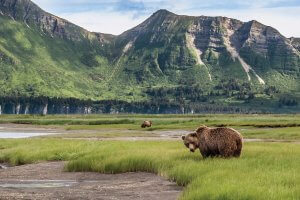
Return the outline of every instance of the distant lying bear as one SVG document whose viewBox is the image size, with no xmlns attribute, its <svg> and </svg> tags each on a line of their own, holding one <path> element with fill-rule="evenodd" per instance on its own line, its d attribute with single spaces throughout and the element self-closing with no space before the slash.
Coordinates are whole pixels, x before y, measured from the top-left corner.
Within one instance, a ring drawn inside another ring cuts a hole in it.
<svg viewBox="0 0 300 200">
<path fill-rule="evenodd" d="M 235 130 L 230 128 L 223 127 L 219 128 L 210 128 L 205 126 L 201 126 L 193 133 L 191 133 L 186 136 L 181 136 L 185 146 L 190 149 L 191 152 L 194 152 L 198 147 L 200 150 L 201 155 L 202 153 L 203 158 L 220 156 L 225 158 L 232 157 L 239 157 L 241 154 L 243 139 L 241 134 Z"/>
<path fill-rule="evenodd" d="M 141 128 L 151 127 L 152 125 L 152 121 L 144 121 L 141 126 Z"/>
</svg>

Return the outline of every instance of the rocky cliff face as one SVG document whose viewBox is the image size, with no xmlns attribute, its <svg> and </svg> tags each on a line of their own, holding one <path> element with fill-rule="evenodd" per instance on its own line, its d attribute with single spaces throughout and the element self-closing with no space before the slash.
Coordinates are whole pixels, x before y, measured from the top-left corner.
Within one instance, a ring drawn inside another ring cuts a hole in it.
<svg viewBox="0 0 300 200">
<path fill-rule="evenodd" d="M 248 63 L 251 64 L 257 68 L 263 70 L 267 70 L 271 68 L 278 70 L 282 72 L 291 73 L 299 73 L 299 65 L 300 67 L 299 58 L 299 53 L 291 44 L 290 40 L 281 35 L 278 31 L 271 27 L 263 25 L 253 20 L 250 24 L 249 36 L 245 42 L 241 50 Z M 254 54 L 257 60 L 252 62 Z"/>
<path fill-rule="evenodd" d="M 300 38 L 296 38 L 292 37 L 293 38 L 290 38 L 291 43 L 295 49 L 296 48 L 298 51 L 299 54 L 300 52 Z"/>
</svg>

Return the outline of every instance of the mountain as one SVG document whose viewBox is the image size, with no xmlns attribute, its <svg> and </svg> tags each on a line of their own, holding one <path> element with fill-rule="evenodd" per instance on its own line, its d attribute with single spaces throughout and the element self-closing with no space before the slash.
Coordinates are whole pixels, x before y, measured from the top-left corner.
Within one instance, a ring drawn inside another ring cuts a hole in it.
<svg viewBox="0 0 300 200">
<path fill-rule="evenodd" d="M 0 96 L 14 95 L 21 96 L 56 96 L 84 98 L 98 97 L 99 85 L 102 71 L 109 70 L 110 66 L 108 59 L 109 56 L 108 47 L 115 36 L 98 33 L 92 33 L 65 20 L 45 12 L 29 0 L 0 0 L 0 60 Z"/>
<path fill-rule="evenodd" d="M 272 83 L 271 76 L 277 73 L 284 73 L 295 77 L 299 77 L 299 68 L 300 64 L 299 59 L 300 53 L 291 43 L 295 43 L 281 35 L 277 30 L 256 21 L 252 21 L 245 23 L 237 20 L 224 17 L 202 17 L 179 16 L 165 10 L 160 10 L 140 25 L 122 34 L 116 38 L 117 44 L 121 45 L 123 60 L 126 56 L 124 71 L 134 71 L 138 80 L 145 79 L 152 79 L 156 77 L 169 79 L 169 81 L 182 79 L 186 80 L 187 71 L 191 71 L 190 75 L 194 75 L 191 79 L 197 82 L 196 78 L 203 75 L 202 79 L 205 83 L 216 81 L 225 76 L 258 83 L 263 85 L 267 83 Z"/>
<path fill-rule="evenodd" d="M 65 20 L 44 11 L 31 1 L 29 0 L 1 0 L 0 3 L 1 10 L 0 13 L 1 15 L 10 17 L 13 20 L 21 21 L 25 23 L 29 27 L 33 26 L 40 29 L 44 33 L 46 33 L 53 37 L 53 36 L 57 36 L 61 38 L 76 41 L 81 41 L 85 39 L 97 39 L 100 43 L 104 43 L 109 41 L 114 36 L 98 33 L 91 33 L 84 29 Z"/>
<path fill-rule="evenodd" d="M 37 97 L 39 96 L 101 100 L 123 100 L 127 102 L 163 102 L 185 104 L 225 105 L 234 106 L 281 108 L 287 106 L 296 106 L 300 98 L 300 38 L 286 38 L 273 28 L 262 24 L 256 21 L 244 22 L 226 17 L 188 16 L 177 15 L 166 10 L 157 11 L 141 24 L 117 36 L 90 32 L 65 20 L 44 11 L 29 0 L 0 0 L 0 96 Z"/>
</svg>

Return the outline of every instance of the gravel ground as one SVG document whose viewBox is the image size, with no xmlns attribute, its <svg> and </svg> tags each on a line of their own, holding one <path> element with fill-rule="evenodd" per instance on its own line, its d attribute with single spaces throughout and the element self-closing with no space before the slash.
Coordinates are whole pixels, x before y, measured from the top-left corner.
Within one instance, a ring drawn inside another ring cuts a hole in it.
<svg viewBox="0 0 300 200">
<path fill-rule="evenodd" d="M 5 169 L 0 169 L 0 199 L 92 199 L 115 200 L 158 200 L 162 199 L 167 200 L 174 200 L 178 198 L 183 188 L 159 176 L 149 173 L 133 173 L 115 174 L 117 175 L 83 172 L 63 172 L 64 162 L 50 162 L 13 167 L 9 167 Z"/>
</svg>

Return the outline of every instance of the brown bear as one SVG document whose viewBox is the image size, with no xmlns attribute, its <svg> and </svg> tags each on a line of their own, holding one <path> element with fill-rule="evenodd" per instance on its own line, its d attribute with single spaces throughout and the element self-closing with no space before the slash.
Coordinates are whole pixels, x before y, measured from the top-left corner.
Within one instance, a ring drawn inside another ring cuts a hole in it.
<svg viewBox="0 0 300 200">
<path fill-rule="evenodd" d="M 141 126 L 141 128 L 151 127 L 152 125 L 152 121 L 144 121 Z"/>
<path fill-rule="evenodd" d="M 241 154 L 243 139 L 241 134 L 235 130 L 231 128 L 222 127 L 218 128 L 210 128 L 205 126 L 201 126 L 193 133 L 191 133 L 186 136 L 181 136 L 185 146 L 190 149 L 191 152 L 194 152 L 198 147 L 200 150 L 201 155 L 202 153 L 203 158 L 211 157 L 215 157 L 219 156 L 227 158 L 230 157 L 239 157 Z"/>
</svg>

